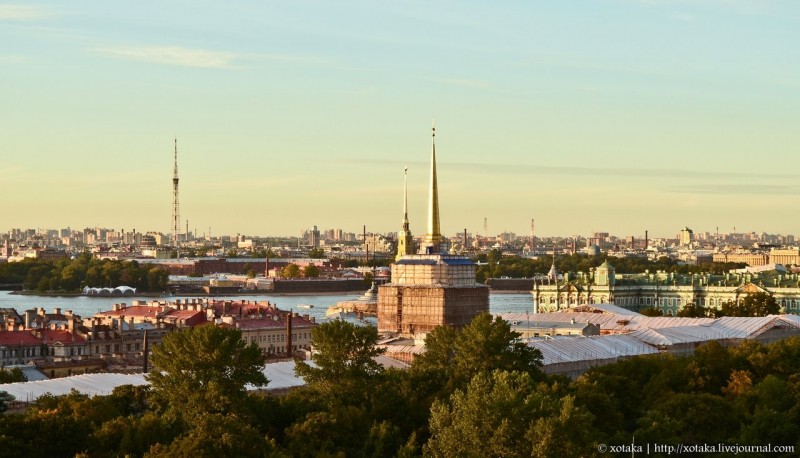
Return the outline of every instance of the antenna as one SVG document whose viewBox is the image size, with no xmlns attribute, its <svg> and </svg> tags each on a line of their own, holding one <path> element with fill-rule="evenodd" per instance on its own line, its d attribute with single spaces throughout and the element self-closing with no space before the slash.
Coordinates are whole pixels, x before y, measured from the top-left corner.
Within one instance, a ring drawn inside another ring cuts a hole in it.
<svg viewBox="0 0 800 458">
<path fill-rule="evenodd" d="M 179 203 L 179 191 L 178 193 L 179 185 L 178 169 L 177 156 L 177 139 L 175 136 L 174 143 L 174 163 L 173 186 L 172 226 L 172 243 L 176 250 L 176 257 L 179 257 L 179 243 L 178 239 L 180 228 Z"/>
</svg>

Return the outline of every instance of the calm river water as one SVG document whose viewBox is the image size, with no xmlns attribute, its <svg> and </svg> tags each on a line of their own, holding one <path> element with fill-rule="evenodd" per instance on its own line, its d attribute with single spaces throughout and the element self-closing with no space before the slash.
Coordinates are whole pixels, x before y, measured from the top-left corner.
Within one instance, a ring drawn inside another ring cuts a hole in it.
<svg viewBox="0 0 800 458">
<path fill-rule="evenodd" d="M 181 296 L 160 299 L 144 297 L 90 297 L 86 296 L 68 297 L 47 297 L 16 295 L 12 294 L 8 291 L 0 291 L 0 308 L 15 308 L 19 314 L 25 310 L 40 307 L 44 308 L 46 312 L 51 313 L 54 308 L 61 308 L 62 311 L 71 310 L 82 317 L 89 317 L 100 311 L 110 310 L 115 303 L 125 303 L 130 305 L 133 300 L 172 300 L 186 298 Z M 291 309 L 296 312 L 313 316 L 319 321 L 325 318 L 326 309 L 340 301 L 357 299 L 361 294 L 322 294 L 318 295 L 259 295 L 215 296 L 216 299 L 246 300 L 257 301 L 268 301 L 280 308 L 286 310 Z M 533 302 L 531 294 L 504 293 L 490 294 L 490 313 L 516 313 L 533 312 Z M 313 308 L 298 308 L 299 305 L 313 305 Z"/>
</svg>

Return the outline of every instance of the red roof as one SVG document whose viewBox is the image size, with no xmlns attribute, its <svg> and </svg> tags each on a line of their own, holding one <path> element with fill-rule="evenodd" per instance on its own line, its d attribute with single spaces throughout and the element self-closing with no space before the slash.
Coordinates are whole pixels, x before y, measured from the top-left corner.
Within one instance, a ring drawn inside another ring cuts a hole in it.
<svg viewBox="0 0 800 458">
<path fill-rule="evenodd" d="M 71 344 L 83 344 L 87 341 L 83 336 L 73 333 L 68 330 L 63 329 L 57 330 L 47 329 L 42 331 L 43 335 L 42 341 L 49 343 L 59 342 L 66 345 Z"/>
<path fill-rule="evenodd" d="M 206 321 L 206 314 L 204 311 L 190 310 L 178 310 L 172 309 L 164 313 L 163 317 L 167 320 L 174 320 L 177 322 L 182 321 L 185 326 L 194 326 Z"/>
<path fill-rule="evenodd" d="M 156 318 L 162 311 L 161 307 L 141 306 L 130 306 L 122 309 L 99 312 L 94 316 L 99 317 L 119 317 L 124 316 L 127 318 L 133 317 Z"/>
<path fill-rule="evenodd" d="M 0 331 L 0 345 L 8 347 L 13 346 L 25 346 L 42 345 L 42 339 L 35 336 L 30 330 L 26 331 Z"/>
</svg>

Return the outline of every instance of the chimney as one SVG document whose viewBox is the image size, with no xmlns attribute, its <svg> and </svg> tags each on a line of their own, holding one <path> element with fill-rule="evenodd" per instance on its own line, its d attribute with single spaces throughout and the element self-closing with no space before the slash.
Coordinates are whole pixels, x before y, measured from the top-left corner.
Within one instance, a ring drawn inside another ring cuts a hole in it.
<svg viewBox="0 0 800 458">
<path fill-rule="evenodd" d="M 35 321 L 37 315 L 35 309 L 29 309 L 24 312 L 24 324 L 26 329 L 31 329 L 32 326 Z"/>
</svg>

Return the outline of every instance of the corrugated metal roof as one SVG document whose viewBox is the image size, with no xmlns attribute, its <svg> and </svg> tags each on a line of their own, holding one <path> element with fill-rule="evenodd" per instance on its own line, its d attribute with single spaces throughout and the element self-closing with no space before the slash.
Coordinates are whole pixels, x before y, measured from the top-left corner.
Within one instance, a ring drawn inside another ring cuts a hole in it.
<svg viewBox="0 0 800 458">
<path fill-rule="evenodd" d="M 386 349 L 386 354 L 400 353 L 411 354 L 415 354 L 415 355 L 424 353 L 425 349 L 424 345 L 381 345 L 378 347 Z"/>
<path fill-rule="evenodd" d="M 652 329 L 681 326 L 693 326 L 712 323 L 715 319 L 711 318 L 656 317 L 649 317 L 641 315 L 621 315 L 613 313 L 601 313 L 579 312 L 560 311 L 558 312 L 530 314 L 518 313 L 499 314 L 498 316 L 508 321 L 518 321 L 523 322 L 527 320 L 547 322 L 569 322 L 573 319 L 577 322 L 590 323 L 600 325 L 602 331 L 622 333 L 647 328 Z"/>
<path fill-rule="evenodd" d="M 608 303 L 606 304 L 592 304 L 580 306 L 597 310 L 599 310 L 605 313 L 613 313 L 619 315 L 642 316 L 640 313 L 627 309 L 618 306 L 613 304 Z"/>
<path fill-rule="evenodd" d="M 47 393 L 55 395 L 63 395 L 68 394 L 74 389 L 81 393 L 92 396 L 99 395 L 109 395 L 115 387 L 123 385 L 143 385 L 147 383 L 142 374 L 128 374 L 104 373 L 102 374 L 85 374 L 55 379 L 12 383 L 2 385 L 2 389 L 15 397 L 20 401 L 30 402 Z"/>
<path fill-rule="evenodd" d="M 609 359 L 619 357 L 660 353 L 657 349 L 629 335 L 608 335 L 605 336 L 577 337 L 565 339 L 552 339 L 531 341 L 528 345 L 539 349 L 543 356 L 543 364 L 546 366 L 551 364 L 602 359 Z"/>
<path fill-rule="evenodd" d="M 99 374 L 86 374 L 47 380 L 12 383 L 2 385 L 2 390 L 14 396 L 20 401 L 31 402 L 46 393 L 57 395 L 69 394 L 73 389 L 90 396 L 110 394 L 116 387 L 124 385 L 145 385 L 149 383 L 142 374 L 97 373 Z M 283 361 L 265 365 L 263 372 L 270 382 L 264 387 L 247 386 L 248 390 L 264 389 L 271 390 L 278 390 L 305 385 L 305 380 L 295 375 L 295 361 Z M 406 364 L 383 356 L 379 356 L 374 359 L 384 367 L 393 367 L 406 368 Z M 315 366 L 313 361 L 306 361 L 310 366 Z"/>
</svg>

